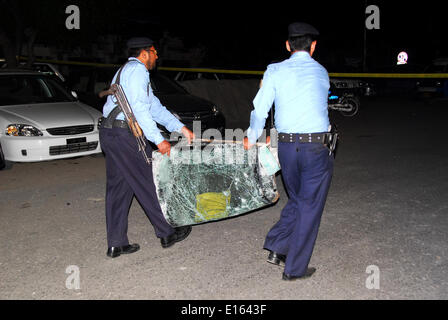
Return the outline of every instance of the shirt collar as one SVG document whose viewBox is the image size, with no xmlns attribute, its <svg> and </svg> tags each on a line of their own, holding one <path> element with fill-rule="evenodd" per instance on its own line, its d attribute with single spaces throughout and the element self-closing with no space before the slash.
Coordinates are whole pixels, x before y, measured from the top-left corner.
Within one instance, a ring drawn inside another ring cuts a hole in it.
<svg viewBox="0 0 448 320">
<path fill-rule="evenodd" d="M 141 61 L 134 57 L 130 57 L 129 56 L 128 61 L 136 61 L 142 64 L 143 65 L 144 65 Z"/>
<path fill-rule="evenodd" d="M 144 63 L 141 62 L 141 61 L 134 57 L 130 57 L 129 56 L 128 61 L 136 61 L 145 67 L 146 72 L 150 73 L 149 72 Z"/>
<path fill-rule="evenodd" d="M 297 51 L 293 53 L 290 58 L 293 59 L 300 59 L 307 58 L 311 57 L 309 53 L 305 51 Z"/>
</svg>

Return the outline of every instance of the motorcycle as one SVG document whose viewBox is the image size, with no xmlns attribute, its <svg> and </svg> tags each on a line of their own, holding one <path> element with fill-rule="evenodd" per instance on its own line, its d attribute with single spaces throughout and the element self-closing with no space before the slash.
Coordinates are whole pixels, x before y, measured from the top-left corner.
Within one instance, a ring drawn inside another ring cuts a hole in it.
<svg viewBox="0 0 448 320">
<path fill-rule="evenodd" d="M 338 94 L 335 89 L 331 90 L 331 88 L 329 92 L 328 103 L 328 109 L 338 111 L 343 115 L 349 117 L 354 116 L 358 112 L 360 101 L 358 96 L 351 92 L 343 92 Z"/>
</svg>

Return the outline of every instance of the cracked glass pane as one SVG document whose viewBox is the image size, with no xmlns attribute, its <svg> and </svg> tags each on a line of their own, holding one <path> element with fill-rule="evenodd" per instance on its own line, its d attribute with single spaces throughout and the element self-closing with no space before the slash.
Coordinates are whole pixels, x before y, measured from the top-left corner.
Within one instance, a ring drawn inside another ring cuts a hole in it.
<svg viewBox="0 0 448 320">
<path fill-rule="evenodd" d="M 242 144 L 230 143 L 217 143 L 204 146 L 196 145 L 192 146 L 178 145 L 172 147 L 170 157 L 161 155 L 158 151 L 153 153 L 153 166 L 154 180 L 161 207 L 166 220 L 175 227 L 219 220 L 225 218 L 235 216 L 258 209 L 276 202 L 279 196 L 275 182 L 275 169 L 272 168 L 278 164 L 272 162 L 274 158 L 266 146 L 252 148 L 248 151 L 244 150 Z"/>
</svg>

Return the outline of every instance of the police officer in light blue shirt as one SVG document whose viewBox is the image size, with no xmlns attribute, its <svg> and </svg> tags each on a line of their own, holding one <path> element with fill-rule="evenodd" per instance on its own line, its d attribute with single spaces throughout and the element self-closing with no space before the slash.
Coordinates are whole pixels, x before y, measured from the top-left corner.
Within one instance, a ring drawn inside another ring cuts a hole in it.
<svg viewBox="0 0 448 320">
<path fill-rule="evenodd" d="M 106 191 L 106 222 L 108 247 L 107 256 L 114 258 L 124 254 L 136 252 L 140 248 L 138 244 L 130 244 L 127 237 L 128 221 L 128 213 L 133 197 L 136 196 L 155 230 L 156 235 L 160 238 L 162 247 L 167 248 L 187 237 L 191 230 L 191 226 L 172 228 L 165 219 L 159 204 L 152 173 L 152 164 L 148 165 L 139 150 L 136 140 L 124 119 L 124 115 L 118 107 L 114 96 L 109 95 L 103 109 L 104 120 L 100 130 L 100 140 L 102 148 L 105 154 L 107 182 Z M 121 85 L 134 115 L 145 137 L 156 145 L 161 153 L 169 156 L 171 144 L 162 137 L 156 123 L 160 123 L 170 131 L 181 132 L 190 143 L 194 137 L 193 133 L 166 109 L 154 95 L 151 88 L 148 70 L 152 70 L 156 66 L 157 52 L 150 38 L 133 38 L 128 41 L 127 45 L 130 51 L 130 57 L 112 79 L 112 83 L 116 83 Z M 148 142 L 145 152 L 150 157 L 152 149 Z"/>
<path fill-rule="evenodd" d="M 263 77 L 262 84 L 253 102 L 254 108 L 250 117 L 250 123 L 244 143 L 245 149 L 251 148 L 262 133 L 268 113 L 274 102 L 275 108 L 275 126 L 278 132 L 278 151 L 283 179 L 289 198 L 281 213 L 280 219 L 271 229 L 267 235 L 263 248 L 269 250 L 268 262 L 284 266 L 282 279 L 287 281 L 306 278 L 312 275 L 316 269 L 308 267 L 312 253 L 332 176 L 334 155 L 329 151 L 329 143 L 333 137 L 331 133 L 327 107 L 329 84 L 329 77 L 326 69 L 312 58 L 316 47 L 318 32 L 314 27 L 306 23 L 298 22 L 289 25 L 289 33 L 286 48 L 291 54 L 289 59 L 269 65 Z"/>
<path fill-rule="evenodd" d="M 137 57 L 130 57 L 128 61 L 121 72 L 120 83 L 131 106 L 136 119 L 147 139 L 157 145 L 162 154 L 169 152 L 170 146 L 168 142 L 163 138 L 158 128 L 156 123 L 160 123 L 164 126 L 171 132 L 175 131 L 184 133 L 188 138 L 190 135 L 189 130 L 161 104 L 159 99 L 153 94 L 150 82 L 149 71 L 155 67 L 157 56 L 157 52 L 152 44 L 148 50 L 143 50 L 148 56 L 147 61 L 143 61 Z M 150 39 L 146 38 L 134 38 L 128 41 L 128 47 L 131 49 L 136 49 L 146 41 L 145 45 L 153 43 Z M 103 113 L 105 117 L 109 114 L 116 105 L 115 98 L 110 94 L 103 108 Z M 115 119 L 124 120 L 124 114 L 120 113 Z M 117 73 L 112 80 L 112 83 L 116 83 Z"/>
</svg>

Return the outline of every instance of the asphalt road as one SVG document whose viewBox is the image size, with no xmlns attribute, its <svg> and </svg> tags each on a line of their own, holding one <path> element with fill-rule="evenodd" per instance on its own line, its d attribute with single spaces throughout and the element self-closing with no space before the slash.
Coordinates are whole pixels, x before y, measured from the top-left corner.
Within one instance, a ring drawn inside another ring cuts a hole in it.
<svg viewBox="0 0 448 320">
<path fill-rule="evenodd" d="M 194 226 L 191 236 L 169 249 L 163 250 L 137 200 L 133 202 L 129 216 L 129 239 L 142 245 L 138 253 L 113 259 L 106 257 L 105 202 L 105 169 L 103 157 L 88 157 L 37 163 L 15 164 L 11 170 L 0 171 L 0 299 L 269 299 L 291 300 L 309 299 L 448 299 L 448 233 L 448 151 L 445 131 L 448 101 L 437 101 L 430 104 L 401 98 L 377 98 L 363 101 L 359 114 L 350 119 L 332 113 L 333 121 L 339 126 L 342 136 L 336 159 L 334 175 L 311 263 L 318 270 L 310 279 L 288 283 L 281 280 L 282 269 L 266 262 L 267 252 L 262 249 L 265 235 L 278 218 L 287 199 L 280 177 L 278 181 L 281 197 L 275 206 L 230 219 Z M 77 273 L 79 269 L 79 290 L 72 279 Z"/>
</svg>

